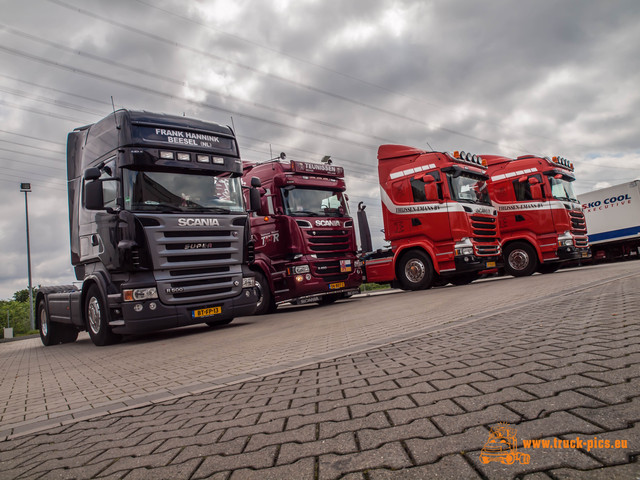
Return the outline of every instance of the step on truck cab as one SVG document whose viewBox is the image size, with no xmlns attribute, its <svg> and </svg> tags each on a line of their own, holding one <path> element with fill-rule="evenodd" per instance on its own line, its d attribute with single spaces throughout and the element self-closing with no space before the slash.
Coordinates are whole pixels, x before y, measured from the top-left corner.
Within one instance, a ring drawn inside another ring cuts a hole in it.
<svg viewBox="0 0 640 480">
<path fill-rule="evenodd" d="M 244 168 L 244 182 L 257 177 L 261 183 L 262 203 L 260 212 L 251 215 L 251 228 L 255 243 L 255 260 L 252 266 L 256 277 L 256 285 L 260 296 L 256 314 L 272 313 L 280 304 L 288 302 L 299 304 L 315 303 L 326 304 L 349 297 L 358 292 L 362 279 L 362 270 L 356 255 L 357 250 L 353 219 L 350 217 L 343 168 L 329 163 L 317 163 L 285 160 L 286 155 L 281 154 L 279 158 L 259 164 L 246 164 Z"/>
<path fill-rule="evenodd" d="M 486 186 L 487 179 L 486 168 L 479 157 L 466 153 L 430 152 L 403 145 L 381 145 L 378 151 L 378 167 L 385 237 L 391 244 L 391 248 L 365 254 L 365 281 L 381 283 L 392 282 L 407 290 L 427 289 L 436 284 L 444 285 L 449 282 L 458 285 L 468 284 L 478 277 L 481 271 L 497 267 L 501 251 L 496 209 L 491 204 Z"/>
<path fill-rule="evenodd" d="M 44 345 L 75 341 L 79 330 L 87 330 L 96 346 L 117 342 L 121 334 L 139 333 L 200 323 L 215 325 L 228 324 L 234 317 L 254 314 L 257 302 L 253 273 L 248 266 L 252 253 L 248 218 L 241 185 L 242 165 L 235 137 L 230 127 L 183 117 L 120 109 L 97 123 L 76 129 L 68 135 L 67 154 L 68 194 L 71 258 L 80 287 L 41 287 L 36 299 L 36 319 Z M 253 189 L 254 206 L 259 206 L 259 192 Z"/>
<path fill-rule="evenodd" d="M 498 212 L 503 251 L 505 272 L 514 276 L 527 276 L 537 271 L 541 273 L 553 273 L 565 262 L 589 257 L 587 227 L 581 205 L 573 191 L 572 183 L 575 179 L 573 164 L 561 157 L 550 158 L 525 155 L 514 159 L 490 155 L 482 155 L 488 165 L 489 180 L 487 184 L 492 201 Z"/>
</svg>

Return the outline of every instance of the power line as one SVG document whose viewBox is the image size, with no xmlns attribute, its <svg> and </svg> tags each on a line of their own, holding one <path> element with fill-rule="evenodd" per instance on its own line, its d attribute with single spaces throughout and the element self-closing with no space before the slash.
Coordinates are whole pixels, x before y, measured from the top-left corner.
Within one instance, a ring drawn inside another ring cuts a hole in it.
<svg viewBox="0 0 640 480">
<path fill-rule="evenodd" d="M 22 138 L 27 138 L 36 140 L 47 143 L 64 146 L 66 145 L 65 143 L 48 140 L 38 137 L 31 136 L 21 133 L 6 130 L 0 129 L 0 133 L 3 133 L 18 136 Z"/>
<path fill-rule="evenodd" d="M 60 0 L 47 0 L 49 2 L 84 15 L 137 34 L 171 46 L 180 48 L 215 60 L 221 61 L 258 74 L 307 90 L 334 98 L 378 112 L 387 114 L 429 128 L 429 125 L 421 120 L 413 118 L 372 105 L 341 95 L 337 94 L 272 73 L 232 60 L 227 59 L 209 52 L 195 48 L 189 46 L 143 30 L 124 24 L 87 10 L 66 3 Z M 502 146 L 499 142 L 481 138 L 451 129 L 443 127 L 434 127 L 437 129 L 448 133 L 465 137 L 477 141 L 497 146 Z M 518 148 L 513 150 L 524 151 Z"/>
</svg>

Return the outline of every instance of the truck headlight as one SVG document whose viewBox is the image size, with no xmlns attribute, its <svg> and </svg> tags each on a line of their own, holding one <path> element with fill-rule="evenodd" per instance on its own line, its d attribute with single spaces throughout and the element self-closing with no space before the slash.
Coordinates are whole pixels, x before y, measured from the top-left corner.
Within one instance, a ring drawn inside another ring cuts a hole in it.
<svg viewBox="0 0 640 480">
<path fill-rule="evenodd" d="M 123 290 L 123 297 L 124 301 L 140 301 L 158 298 L 157 290 L 154 286 L 150 288 L 132 289 L 127 289 Z"/>
<path fill-rule="evenodd" d="M 565 231 L 564 233 L 558 236 L 558 246 L 562 247 L 565 246 L 573 246 L 574 244 L 573 237 L 569 231 Z"/>
<path fill-rule="evenodd" d="M 303 274 L 308 273 L 310 272 L 310 268 L 308 264 L 303 264 L 305 265 L 297 265 L 292 267 L 293 273 L 296 274 Z"/>
<path fill-rule="evenodd" d="M 465 237 L 455 244 L 455 255 L 473 255 L 474 251 L 473 249 L 473 245 L 471 241 L 468 237 Z"/>
<path fill-rule="evenodd" d="M 243 277 L 242 288 L 253 288 L 255 285 L 255 277 Z"/>
</svg>

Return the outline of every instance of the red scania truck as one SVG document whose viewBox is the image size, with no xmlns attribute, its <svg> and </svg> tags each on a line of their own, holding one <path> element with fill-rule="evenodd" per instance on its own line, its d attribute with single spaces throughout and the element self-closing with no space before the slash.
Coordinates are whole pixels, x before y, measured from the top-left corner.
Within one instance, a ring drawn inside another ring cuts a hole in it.
<svg viewBox="0 0 640 480">
<path fill-rule="evenodd" d="M 488 175 L 480 157 L 466 153 L 430 152 L 407 146 L 395 145 L 381 145 L 378 151 L 378 168 L 381 193 L 385 239 L 391 243 L 391 248 L 366 254 L 364 258 L 366 281 L 380 283 L 392 282 L 407 290 L 427 289 L 436 284 L 452 283 L 460 286 L 469 283 L 478 277 L 480 271 L 497 267 L 501 252 L 496 208 L 491 204 L 486 186 Z"/>
<path fill-rule="evenodd" d="M 557 270 L 563 262 L 589 257 L 586 221 L 582 209 L 573 191 L 572 183 L 575 179 L 573 165 L 566 159 L 559 157 L 550 158 L 527 155 L 513 159 L 500 156 L 482 155 L 487 162 L 489 179 L 487 183 L 491 199 L 498 213 L 502 244 L 505 272 L 516 277 L 530 275 L 537 271 L 541 273 L 551 273 Z"/>
<path fill-rule="evenodd" d="M 353 220 L 349 214 L 343 168 L 327 163 L 316 163 L 284 160 L 285 155 L 281 154 L 280 158 L 257 164 L 244 164 L 244 179 L 259 178 L 262 186 L 261 211 L 253 214 L 251 218 L 251 228 L 255 243 L 255 259 L 253 265 L 259 297 L 256 314 L 266 314 L 274 311 L 279 304 L 290 302 L 296 304 L 318 303 L 327 304 L 359 292 L 359 287 L 362 281 L 362 269 L 356 255 L 357 249 Z"/>
</svg>

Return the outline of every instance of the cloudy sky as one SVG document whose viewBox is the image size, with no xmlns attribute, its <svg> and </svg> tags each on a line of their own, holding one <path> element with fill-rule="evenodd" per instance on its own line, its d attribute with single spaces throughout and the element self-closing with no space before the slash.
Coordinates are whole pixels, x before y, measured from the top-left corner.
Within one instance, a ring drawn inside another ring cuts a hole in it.
<svg viewBox="0 0 640 480">
<path fill-rule="evenodd" d="M 640 178 L 640 1 L 587 1 L 271 0 L 109 0 L 0 0 L 0 197 L 3 207 L 0 217 L 0 300 L 27 286 L 24 194 L 19 192 L 19 182 L 31 182 L 33 191 L 29 196 L 33 285 L 49 285 L 74 281 L 70 265 L 65 174 L 65 136 L 72 128 L 95 122 L 112 111 L 111 96 L 117 107 L 181 114 L 235 126 L 244 160 L 260 161 L 284 151 L 289 159 L 316 161 L 328 154 L 345 169 L 353 212 L 360 201 L 366 202 L 377 248 L 382 245 L 376 154 L 378 144 L 397 143 L 442 151 L 465 150 L 473 153 L 515 156 L 529 153 L 566 156 L 576 165 L 577 194 Z"/>
</svg>

